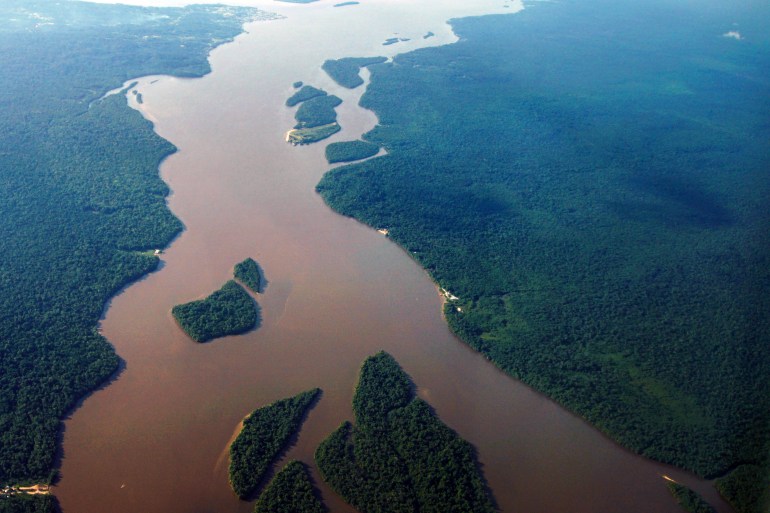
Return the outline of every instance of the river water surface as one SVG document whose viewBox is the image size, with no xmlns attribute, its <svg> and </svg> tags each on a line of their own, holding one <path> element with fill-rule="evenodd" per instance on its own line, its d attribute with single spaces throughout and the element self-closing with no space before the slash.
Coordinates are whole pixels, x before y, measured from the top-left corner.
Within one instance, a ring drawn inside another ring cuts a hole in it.
<svg viewBox="0 0 770 513">
<path fill-rule="evenodd" d="M 198 80 L 150 76 L 139 81 L 143 104 L 134 106 L 155 123 L 156 131 L 180 149 L 161 166 L 161 174 L 173 191 L 168 204 L 187 229 L 162 255 L 163 267 L 112 299 L 101 328 L 127 365 L 114 381 L 85 400 L 65 423 L 62 478 L 55 491 L 65 513 L 202 513 L 251 511 L 254 504 L 237 500 L 227 484 L 227 448 L 243 417 L 256 408 L 317 386 L 324 391 L 285 460 L 297 458 L 310 465 L 323 498 L 333 513 L 353 511 L 320 481 L 312 454 L 321 440 L 352 415 L 350 405 L 359 367 L 365 358 L 382 349 L 393 354 L 443 421 L 476 446 L 483 471 L 502 512 L 662 512 L 681 513 L 664 486 L 664 473 L 699 490 L 724 513 L 729 511 L 706 481 L 626 452 L 569 412 L 502 373 L 450 334 L 441 316 L 441 299 L 429 277 L 399 248 L 377 232 L 332 212 L 313 191 L 327 167 L 323 155 L 325 142 L 357 138 L 376 123 L 375 115 L 356 106 L 364 87 L 351 91 L 335 86 L 319 67 L 326 58 L 391 55 L 423 46 L 452 43 L 455 38 L 445 20 L 456 16 L 513 12 L 519 6 L 498 0 L 367 0 L 359 5 L 335 8 L 328 0 L 308 5 L 256 4 L 285 18 L 248 24 L 247 33 L 211 53 L 212 74 Z M 173 305 L 208 295 L 231 277 L 233 265 L 251 255 L 263 267 L 269 284 L 257 300 L 262 308 L 262 327 L 248 334 L 197 345 L 183 334 L 169 313 Z M 343 131 L 323 143 L 295 148 L 284 142 L 284 134 L 293 124 L 293 110 L 283 106 L 296 80 L 324 88 L 345 100 L 338 110 Z M 381 46 L 390 37 L 411 38 L 395 45 Z"/>
</svg>

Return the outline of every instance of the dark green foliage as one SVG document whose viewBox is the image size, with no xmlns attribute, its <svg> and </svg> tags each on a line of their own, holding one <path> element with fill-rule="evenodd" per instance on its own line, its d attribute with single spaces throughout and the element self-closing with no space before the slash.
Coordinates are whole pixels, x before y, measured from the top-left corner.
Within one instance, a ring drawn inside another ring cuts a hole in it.
<svg viewBox="0 0 770 513">
<path fill-rule="evenodd" d="M 364 159 L 376 155 L 381 148 L 377 145 L 369 142 L 355 140 L 357 141 L 349 141 L 332 143 L 327 146 L 325 152 L 326 158 L 329 163 L 347 162 Z"/>
<path fill-rule="evenodd" d="M 262 293 L 262 274 L 258 264 L 251 258 L 247 258 L 247 259 L 237 264 L 234 269 L 234 277 L 256 293 Z"/>
<path fill-rule="evenodd" d="M 342 103 L 341 99 L 334 95 L 326 95 L 312 98 L 301 103 L 295 114 L 295 118 L 298 122 L 295 126 L 296 129 L 317 127 L 331 124 L 335 122 L 337 116 L 335 108 Z"/>
<path fill-rule="evenodd" d="M 765 468 L 755 465 L 740 465 L 724 477 L 717 479 L 716 485 L 719 492 L 733 507 L 737 513 L 753 513 L 760 512 L 765 513 L 770 510 L 770 475 Z"/>
<path fill-rule="evenodd" d="M 707 6 L 656 1 L 618 3 L 565 1 L 534 6 L 518 14 L 454 20 L 460 43 L 398 55 L 392 64 L 372 65 L 372 82 L 362 101 L 382 122 L 364 138 L 385 147 L 389 155 L 332 170 L 317 187 L 332 208 L 375 227 L 383 227 L 444 287 L 460 298 L 447 304 L 446 318 L 454 331 L 505 371 L 557 399 L 632 450 L 714 477 L 742 462 L 765 466 L 770 420 L 770 254 L 770 161 L 766 142 L 770 139 L 770 41 L 757 19 L 768 19 L 768 4 L 739 6 L 709 1 Z M 739 22 L 744 40 L 723 37 L 725 19 Z"/>
<path fill-rule="evenodd" d="M 182 226 L 167 210 L 164 199 L 169 191 L 158 175 L 157 164 L 175 148 L 154 133 L 151 124 L 127 106 L 122 94 L 98 101 L 102 94 L 132 77 L 158 73 L 197 76 L 209 71 L 206 57 L 212 47 L 239 34 L 243 21 L 257 11 L 249 9 L 225 8 L 234 16 L 224 16 L 224 10 L 199 6 L 182 9 L 162 9 L 37 0 L 4 0 L 0 5 L 0 199 L 0 341 L 0 483 L 50 480 L 60 418 L 86 393 L 102 383 L 118 366 L 118 359 L 109 344 L 94 330 L 107 299 L 121 288 L 157 267 L 158 260 L 142 251 L 165 246 Z M 45 25 L 33 13 L 51 19 Z"/>
<path fill-rule="evenodd" d="M 0 513 L 55 513 L 57 509 L 56 499 L 50 495 L 36 495 L 19 494 L 9 497 L 0 497 Z"/>
<path fill-rule="evenodd" d="M 204 299 L 174 306 L 171 312 L 182 329 L 194 340 L 198 342 L 205 342 L 212 339 L 230 335 L 243 333 L 252 329 L 256 326 L 258 318 L 257 304 L 249 294 L 236 281 L 230 280 L 221 288 Z"/>
<path fill-rule="evenodd" d="M 313 389 L 287 399 L 280 400 L 256 410 L 244 420 L 242 429 L 230 448 L 230 459 L 229 476 L 231 487 L 240 498 L 246 499 L 258 489 L 271 465 L 275 462 L 286 447 L 292 435 L 298 432 L 308 409 L 320 393 L 320 389 Z"/>
<path fill-rule="evenodd" d="M 346 422 L 319 445 L 315 458 L 326 482 L 361 513 L 384 512 L 468 512 L 481 513 L 494 511 L 476 462 L 473 448 L 439 420 L 425 402 L 414 398 L 412 382 L 389 354 L 381 352 L 365 361 L 353 401 L 356 424 L 355 428 Z"/>
<path fill-rule="evenodd" d="M 317 497 L 308 472 L 304 464 L 298 461 L 291 461 L 274 477 L 260 497 L 255 506 L 255 513 L 323 513 L 327 510 Z"/>
<path fill-rule="evenodd" d="M 285 101 L 288 107 L 293 107 L 298 104 L 304 102 L 313 98 L 327 95 L 328 94 L 324 91 L 308 85 L 302 86 L 302 82 L 295 82 L 294 88 L 299 87 L 295 84 L 300 84 L 301 88 Z"/>
<path fill-rule="evenodd" d="M 698 494 L 686 486 L 673 482 L 667 482 L 666 484 L 676 501 L 681 505 L 683 509 L 689 513 L 716 513 L 714 509 Z"/>
<path fill-rule="evenodd" d="M 344 58 L 336 60 L 328 60 L 323 63 L 322 68 L 335 82 L 344 87 L 352 89 L 357 87 L 363 83 L 363 79 L 360 77 L 359 72 L 361 68 L 374 64 L 382 63 L 386 61 L 387 57 L 371 57 L 369 58 Z"/>
</svg>

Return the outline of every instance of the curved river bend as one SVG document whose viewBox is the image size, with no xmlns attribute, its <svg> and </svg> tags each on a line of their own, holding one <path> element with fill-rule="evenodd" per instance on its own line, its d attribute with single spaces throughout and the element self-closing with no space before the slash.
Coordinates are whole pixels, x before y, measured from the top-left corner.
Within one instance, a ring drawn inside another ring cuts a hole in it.
<svg viewBox="0 0 770 513">
<path fill-rule="evenodd" d="M 365 358 L 383 348 L 394 355 L 444 422 L 476 446 L 483 470 L 502 512 L 681 512 L 664 486 L 663 473 L 694 487 L 727 513 L 708 483 L 687 474 L 630 454 L 554 403 L 503 374 L 451 335 L 441 317 L 441 297 L 427 275 L 401 250 L 377 232 L 331 212 L 313 190 L 325 170 L 324 143 L 357 138 L 377 122 L 373 114 L 356 106 L 364 87 L 349 91 L 336 86 L 319 68 L 324 59 L 351 56 L 393 55 L 426 45 L 448 44 L 456 39 L 445 21 L 452 17 L 514 11 L 501 0 L 369 0 L 359 5 L 337 8 L 328 0 L 311 5 L 259 4 L 261 8 L 283 14 L 285 19 L 248 24 L 246 34 L 211 53 L 212 73 L 201 79 L 143 78 L 138 87 L 145 102 L 136 106 L 179 151 L 164 162 L 160 172 L 173 191 L 168 205 L 188 228 L 162 256 L 164 266 L 113 299 L 101 327 L 127 366 L 113 383 L 89 397 L 65 424 L 62 478 L 55 491 L 65 513 L 201 513 L 251 511 L 253 504 L 237 500 L 227 484 L 227 447 L 242 418 L 255 408 L 318 385 L 324 393 L 286 457 L 310 463 L 322 495 L 332 512 L 352 512 L 319 478 L 312 455 L 318 444 L 345 419 L 352 419 L 350 404 L 360 365 Z M 230 277 L 234 263 L 253 256 L 265 270 L 269 286 L 259 299 L 264 323 L 256 332 L 196 345 L 181 332 L 170 315 L 171 306 L 210 294 Z M 293 111 L 283 105 L 297 79 L 324 88 L 345 100 L 338 110 L 342 132 L 321 144 L 294 148 L 284 142 L 284 132 L 294 124 Z M 381 46 L 390 37 L 410 38 L 409 42 Z"/>
</svg>

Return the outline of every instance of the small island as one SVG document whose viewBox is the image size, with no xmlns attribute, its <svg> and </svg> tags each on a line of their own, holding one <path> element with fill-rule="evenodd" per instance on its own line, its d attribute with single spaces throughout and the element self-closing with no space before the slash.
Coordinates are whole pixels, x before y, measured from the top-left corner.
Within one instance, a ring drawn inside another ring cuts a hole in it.
<svg viewBox="0 0 770 513">
<path fill-rule="evenodd" d="M 293 88 L 298 89 L 302 87 L 303 86 L 303 82 L 301 81 L 297 81 L 292 84 Z"/>
<path fill-rule="evenodd" d="M 346 422 L 319 445 L 316 454 L 316 462 L 325 481 L 350 504 L 360 511 L 440 511 L 444 513 L 494 513 L 494 507 L 474 454 L 473 447 L 440 421 L 427 403 L 414 397 L 414 385 L 390 354 L 381 352 L 364 361 L 353 400 L 356 425 Z"/>
<path fill-rule="evenodd" d="M 667 480 L 666 484 L 669 490 L 679 505 L 688 513 L 717 513 L 701 496 L 689 488 L 664 476 Z"/>
<path fill-rule="evenodd" d="M 389 38 L 385 40 L 382 44 L 384 46 L 386 46 L 394 44 L 399 42 L 399 38 L 395 37 L 391 38 Z"/>
<path fill-rule="evenodd" d="M 300 104 L 294 117 L 298 122 L 293 129 L 289 130 L 286 135 L 286 141 L 294 145 L 309 144 L 327 138 L 342 129 L 336 121 L 337 115 L 335 109 L 342 101 L 338 96 L 328 95 L 325 91 L 306 85 L 300 89 L 286 101 L 286 105 L 290 107 Z"/>
<path fill-rule="evenodd" d="M 301 145 L 313 143 L 327 138 L 341 130 L 339 124 L 335 122 L 328 125 L 310 128 L 297 129 L 293 129 L 287 132 L 285 140 L 293 145 Z"/>
<path fill-rule="evenodd" d="M 365 57 L 363 58 L 345 58 L 334 60 L 327 60 L 323 63 L 322 68 L 337 84 L 347 88 L 352 89 L 357 87 L 364 83 L 359 74 L 361 68 L 376 64 L 387 62 L 387 57 Z"/>
<path fill-rule="evenodd" d="M 234 266 L 234 277 L 254 292 L 257 293 L 262 293 L 264 285 L 262 277 L 262 273 L 258 264 L 252 258 L 248 258 Z"/>
<path fill-rule="evenodd" d="M 355 5 L 357 5 L 361 2 L 355 1 L 349 1 L 340 3 L 334 5 L 334 7 L 341 7 Z"/>
<path fill-rule="evenodd" d="M 318 498 L 310 479 L 308 471 L 305 465 L 299 461 L 293 460 L 286 465 L 273 479 L 259 498 L 254 509 L 255 513 L 325 513 L 327 510 Z"/>
<path fill-rule="evenodd" d="M 285 105 L 292 108 L 298 104 L 316 97 L 328 95 L 325 91 L 308 85 L 303 86 L 302 82 L 295 82 L 293 85 L 295 89 L 301 87 L 299 90 L 286 100 Z"/>
<path fill-rule="evenodd" d="M 381 148 L 377 145 L 366 141 L 358 140 L 348 141 L 332 143 L 326 147 L 325 154 L 328 163 L 350 162 L 371 157 L 377 154 Z"/>
<path fill-rule="evenodd" d="M 299 429 L 308 410 L 321 392 L 316 388 L 299 394 L 290 398 L 280 400 L 254 411 L 243 422 L 243 428 L 230 447 L 230 457 L 229 478 L 232 489 L 242 499 L 246 499 L 255 493 L 262 483 L 268 470 L 286 447 L 290 439 Z"/>
<path fill-rule="evenodd" d="M 243 333 L 252 329 L 257 325 L 258 317 L 258 306 L 249 294 L 236 281 L 230 280 L 223 287 L 206 298 L 175 306 L 172 310 L 172 314 L 183 330 L 194 340 L 198 342 L 205 342 L 215 338 Z"/>
<path fill-rule="evenodd" d="M 295 114 L 295 118 L 298 122 L 294 129 L 307 128 L 311 128 L 326 125 L 336 122 L 337 115 L 335 109 L 343 102 L 340 98 L 334 95 L 324 95 L 315 97 L 301 103 Z"/>
</svg>

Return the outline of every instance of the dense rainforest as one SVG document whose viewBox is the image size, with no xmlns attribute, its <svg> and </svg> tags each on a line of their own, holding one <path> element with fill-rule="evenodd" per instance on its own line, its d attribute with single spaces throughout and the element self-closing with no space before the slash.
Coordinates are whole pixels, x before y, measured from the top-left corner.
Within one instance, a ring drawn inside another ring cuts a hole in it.
<svg viewBox="0 0 770 513">
<path fill-rule="evenodd" d="M 442 423 L 426 403 L 414 397 L 414 388 L 408 376 L 388 353 L 381 352 L 364 361 L 353 400 L 353 406 L 356 422 L 354 427 L 347 421 L 320 444 L 315 455 L 318 467 L 325 481 L 350 504 L 363 513 L 381 512 L 490 513 L 495 511 L 471 445 Z"/>
<path fill-rule="evenodd" d="M 229 478 L 232 489 L 241 499 L 246 499 L 259 489 L 271 466 L 285 449 L 292 436 L 297 433 L 309 409 L 320 394 L 320 389 L 316 388 L 299 394 L 290 398 L 280 400 L 256 410 L 245 419 L 241 431 L 230 447 L 230 455 Z"/>
<path fill-rule="evenodd" d="M 287 141 L 293 144 L 308 144 L 322 140 L 342 129 L 336 121 L 337 115 L 335 108 L 343 101 L 335 95 L 329 95 L 324 91 L 311 86 L 303 86 L 285 101 L 288 107 L 299 105 L 295 113 L 296 125 L 287 134 Z"/>
<path fill-rule="evenodd" d="M 309 472 L 304 464 L 296 460 L 290 462 L 273 478 L 259 498 L 254 509 L 255 513 L 323 513 L 328 510 L 319 499 L 310 479 Z"/>
<path fill-rule="evenodd" d="M 163 247 L 183 228 L 165 207 L 166 186 L 158 177 L 158 163 L 175 148 L 152 132 L 151 124 L 127 106 L 123 94 L 100 98 L 132 77 L 162 73 L 196 77 L 209 72 L 207 56 L 211 48 L 238 35 L 244 22 L 260 13 L 254 9 L 194 6 L 182 9 L 162 9 L 43 0 L 4 0 L 0 5 L 0 181 L 0 347 L 0 484 L 51 481 L 61 418 L 75 402 L 118 369 L 118 356 L 95 328 L 108 298 L 122 287 L 157 267 L 158 261 L 147 249 Z M 53 499 L 0 500 L 2 511 L 43 511 Z"/>
<path fill-rule="evenodd" d="M 239 283 L 233 280 L 229 280 L 221 288 L 205 298 L 174 306 L 171 313 L 182 329 L 196 342 L 204 342 L 229 335 L 239 334 L 249 331 L 257 325 L 259 318 L 258 305 Z"/>
<path fill-rule="evenodd" d="M 677 502 L 681 506 L 683 510 L 689 513 L 717 513 L 702 497 L 692 490 L 685 486 L 678 483 L 670 481 L 666 483 L 669 490 Z"/>
<path fill-rule="evenodd" d="M 378 145 L 366 141 L 355 140 L 351 141 L 347 141 L 331 143 L 325 148 L 325 157 L 329 163 L 349 162 L 357 160 L 360 160 L 374 156 L 379 152 L 380 148 Z"/>
<path fill-rule="evenodd" d="M 255 293 L 262 293 L 264 285 L 261 271 L 259 265 L 252 258 L 248 258 L 234 266 L 234 278 L 241 282 Z"/>
<path fill-rule="evenodd" d="M 353 89 L 363 84 L 364 82 L 360 75 L 360 68 L 387 61 L 387 57 L 353 58 L 349 57 L 335 60 L 328 60 L 323 63 L 322 68 L 336 83 L 346 88 Z"/>
<path fill-rule="evenodd" d="M 364 137 L 390 154 L 330 171 L 317 189 L 332 208 L 390 233 L 455 299 L 447 302 L 444 312 L 453 331 L 503 370 L 553 397 L 635 452 L 719 479 L 719 488 L 739 512 L 767 511 L 770 426 L 770 193 L 770 40 L 760 21 L 770 19 L 770 6 L 756 2 L 738 5 L 711 1 L 689 4 L 664 0 L 622 2 L 568 0 L 534 4 L 518 14 L 453 20 L 459 43 L 398 55 L 392 63 L 371 65 L 372 79 L 361 105 L 376 111 L 381 123 Z"/>
</svg>

